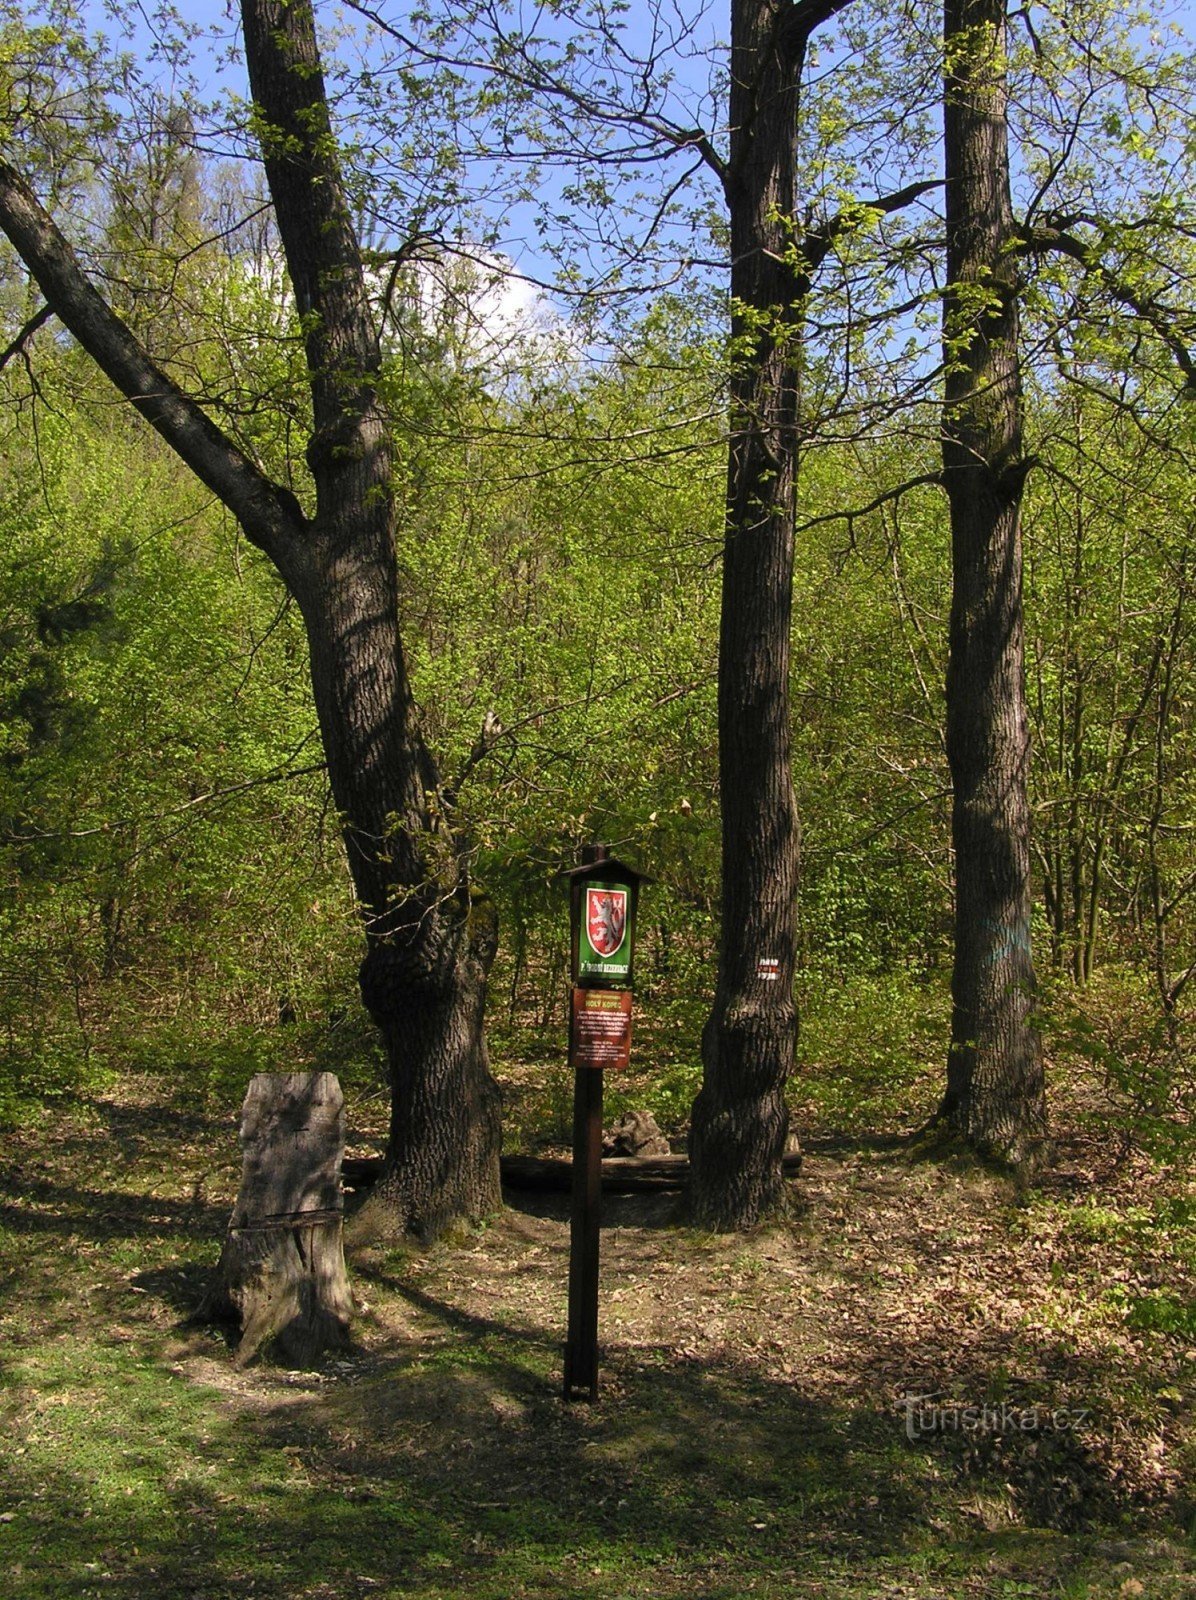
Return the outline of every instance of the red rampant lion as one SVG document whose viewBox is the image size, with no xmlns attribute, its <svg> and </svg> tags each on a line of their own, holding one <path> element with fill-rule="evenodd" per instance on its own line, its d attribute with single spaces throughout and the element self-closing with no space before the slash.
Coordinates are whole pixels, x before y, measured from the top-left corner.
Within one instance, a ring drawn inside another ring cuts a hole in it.
<svg viewBox="0 0 1196 1600">
<path fill-rule="evenodd" d="M 623 889 L 590 888 L 586 892 L 586 926 L 590 944 L 599 956 L 608 957 L 614 954 L 622 944 L 626 928 L 627 902 L 627 891 Z"/>
</svg>

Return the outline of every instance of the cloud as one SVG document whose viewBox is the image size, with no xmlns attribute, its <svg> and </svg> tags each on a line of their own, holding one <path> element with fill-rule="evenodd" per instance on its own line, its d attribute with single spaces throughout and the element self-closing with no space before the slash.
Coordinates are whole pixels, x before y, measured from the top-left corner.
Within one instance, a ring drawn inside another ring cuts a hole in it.
<svg viewBox="0 0 1196 1600">
<path fill-rule="evenodd" d="M 571 363 L 579 351 L 576 334 L 542 289 L 520 273 L 511 259 L 503 254 L 481 249 L 439 247 L 407 265 L 386 306 L 384 336 L 388 343 L 413 327 L 436 346 L 441 360 L 472 372 L 488 384 L 501 385 L 530 370 L 542 371 Z M 390 276 L 373 272 L 370 280 L 381 311 L 386 300 Z"/>
</svg>

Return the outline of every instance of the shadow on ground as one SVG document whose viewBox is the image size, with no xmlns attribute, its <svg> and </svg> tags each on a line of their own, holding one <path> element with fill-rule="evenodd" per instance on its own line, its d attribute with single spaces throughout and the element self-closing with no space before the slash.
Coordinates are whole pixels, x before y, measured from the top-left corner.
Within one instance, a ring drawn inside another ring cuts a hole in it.
<svg viewBox="0 0 1196 1600">
<path fill-rule="evenodd" d="M 952 1393 L 1014 1393 L 1000 1337 L 945 1297 L 942 1322 L 887 1320 L 873 1273 L 900 1249 L 954 1283 L 976 1247 L 910 1203 L 906 1177 L 873 1164 L 850 1178 L 829 1165 L 807 1178 L 811 1211 L 796 1230 L 725 1250 L 673 1231 L 676 1197 L 612 1197 L 605 1209 L 611 1251 L 646 1292 L 751 1301 L 759 1337 L 691 1346 L 613 1329 L 606 1340 L 599 1407 L 562 1404 L 559 1309 L 544 1309 L 564 1277 L 566 1197 L 539 1197 L 463 1250 L 360 1261 L 355 1281 L 375 1310 L 363 1319 L 360 1348 L 315 1374 L 235 1370 L 215 1335 L 183 1325 L 196 1312 L 208 1274 L 193 1245 L 215 1252 L 228 1204 L 200 1197 L 139 1195 L 112 1180 L 81 1183 L 9 1166 L 0 1220 L 17 1244 L 6 1260 L 13 1292 L 2 1318 L 10 1365 L 0 1385 L 0 1414 L 13 1441 L 0 1489 L 0 1587 L 20 1600 L 99 1595 L 125 1600 L 231 1600 L 235 1597 L 551 1600 L 602 1595 L 607 1600 L 740 1600 L 751 1594 L 873 1600 L 881 1596 L 1140 1595 L 1180 1600 L 1195 1571 L 1177 1541 L 1182 1504 L 1156 1507 L 1154 1538 L 1138 1537 L 1145 1504 L 1118 1500 L 1109 1464 L 1079 1431 L 1021 1438 L 910 1437 L 884 1373 L 925 1371 Z M 1081 1389 L 1109 1389 L 1101 1352 L 1069 1352 L 1068 1379 Z M 850 1230 L 853 1204 L 890 1233 L 870 1256 Z M 945 1205 L 982 1214 L 990 1195 L 954 1189 Z M 784 1340 L 808 1333 L 808 1353 L 783 1364 Z M 901 1147 L 872 1144 L 872 1161 L 900 1158 Z"/>
<path fill-rule="evenodd" d="M 320 1378 L 259 1373 L 239 1405 L 193 1376 L 187 1363 L 212 1362 L 211 1346 L 196 1342 L 169 1371 L 155 1370 L 141 1387 L 141 1427 L 112 1436 L 133 1447 L 128 1480 L 98 1485 L 76 1461 L 82 1441 L 62 1452 L 52 1481 L 20 1462 L 2 1491 L 5 1509 L 37 1535 L 29 1566 L 16 1562 L 14 1595 L 95 1594 L 189 1600 L 258 1596 L 554 1597 L 600 1595 L 728 1600 L 754 1591 L 780 1595 L 954 1595 L 981 1548 L 986 1566 L 963 1587 L 971 1594 L 1062 1593 L 1096 1548 L 1038 1528 L 985 1526 L 981 1513 L 994 1485 L 969 1480 L 957 1460 L 907 1441 L 899 1418 L 812 1399 L 800 1389 L 722 1360 L 679 1363 L 667 1349 L 608 1350 L 600 1407 L 565 1407 L 551 1391 L 558 1351 L 541 1330 L 478 1318 L 399 1284 L 397 1291 L 428 1326 L 398 1347 L 336 1363 Z M 155 1413 L 184 1382 L 195 1431 L 163 1456 L 155 1442 Z M 1177 1550 L 1164 1543 L 1134 1549 L 1136 1573 L 1158 1566 L 1161 1586 L 1132 1593 L 1181 1594 Z M 1038 1588 L 1015 1587 L 1031 1571 Z"/>
</svg>

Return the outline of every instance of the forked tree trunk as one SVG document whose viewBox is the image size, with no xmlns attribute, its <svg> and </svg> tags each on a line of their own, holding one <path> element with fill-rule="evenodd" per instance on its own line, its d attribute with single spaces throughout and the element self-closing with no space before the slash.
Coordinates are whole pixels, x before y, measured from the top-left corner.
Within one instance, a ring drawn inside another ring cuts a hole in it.
<svg viewBox="0 0 1196 1600">
<path fill-rule="evenodd" d="M 334 796 L 345 821 L 349 863 L 365 921 L 367 952 L 361 971 L 362 996 L 386 1043 L 393 1095 L 386 1176 L 369 1202 L 374 1220 L 389 1230 L 433 1231 L 455 1215 L 480 1216 L 500 1203 L 498 1094 L 489 1072 L 482 1029 L 486 981 L 495 948 L 493 913 L 469 883 L 465 862 L 445 816 L 436 767 L 418 729 L 399 636 L 392 441 L 374 388 L 382 357 L 364 283 L 359 247 L 335 155 L 309 0 L 243 0 L 246 54 L 254 100 L 263 119 L 262 147 L 267 176 L 305 335 L 315 428 L 306 453 L 318 493 L 309 562 L 295 589 L 307 625 L 315 697 Z"/>
<path fill-rule="evenodd" d="M 1041 1045 L 1033 1021 L 1035 983 L 1030 940 L 1031 897 L 1028 790 L 1029 735 L 1024 682 L 1020 510 L 1027 462 L 1023 452 L 1018 337 L 1016 238 L 1010 199 L 1007 133 L 1004 0 L 945 0 L 945 140 L 948 291 L 944 303 L 945 388 L 943 458 L 952 534 L 953 582 L 947 685 L 947 743 L 952 782 L 956 891 L 952 1034 L 942 1118 L 978 1149 L 1019 1165 L 1034 1157 L 1046 1132 Z"/>
<path fill-rule="evenodd" d="M 497 1092 L 488 1072 L 482 1027 L 486 978 L 495 948 L 493 915 L 468 880 L 467 854 L 451 831 L 435 765 L 419 731 L 399 637 L 392 437 L 376 391 L 381 354 L 330 120 L 309 0 L 242 0 L 245 48 L 264 163 L 304 338 L 314 423 L 306 454 L 315 488 L 315 514 L 308 517 L 288 488 L 272 482 L 153 361 L 86 278 L 68 243 L 13 168 L 0 159 L 0 223 L 61 320 L 131 402 L 238 519 L 247 536 L 270 557 L 302 611 L 309 641 L 313 689 L 334 801 L 342 818 L 350 868 L 365 925 L 362 997 L 386 1039 L 394 1105 L 387 1176 L 370 1205 L 387 1231 L 434 1228 L 453 1215 L 478 1216 L 499 1203 Z"/>
</svg>

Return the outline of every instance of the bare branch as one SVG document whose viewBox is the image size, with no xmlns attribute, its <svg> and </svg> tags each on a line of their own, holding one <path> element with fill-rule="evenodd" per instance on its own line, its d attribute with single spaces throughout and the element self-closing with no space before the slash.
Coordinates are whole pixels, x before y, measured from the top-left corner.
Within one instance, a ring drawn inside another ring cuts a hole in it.
<svg viewBox="0 0 1196 1600">
<path fill-rule="evenodd" d="M 9 346 L 0 356 L 0 371 L 4 368 L 13 357 L 19 354 L 24 355 L 27 342 L 35 332 L 47 323 L 54 314 L 51 305 L 45 304 L 26 322 Z"/>
</svg>

